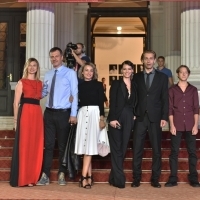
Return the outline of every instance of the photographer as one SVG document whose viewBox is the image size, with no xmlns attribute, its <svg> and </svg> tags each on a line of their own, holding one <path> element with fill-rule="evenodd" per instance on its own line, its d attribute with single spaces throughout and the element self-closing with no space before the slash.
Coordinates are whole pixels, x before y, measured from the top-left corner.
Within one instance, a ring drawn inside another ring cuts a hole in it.
<svg viewBox="0 0 200 200">
<path fill-rule="evenodd" d="M 78 73 L 78 71 L 82 65 L 83 66 L 86 62 L 90 62 L 90 58 L 89 57 L 85 55 L 85 48 L 84 44 L 80 43 L 72 44 L 73 43 L 68 43 L 64 54 L 65 56 L 65 60 L 67 67 L 72 68 Z"/>
</svg>

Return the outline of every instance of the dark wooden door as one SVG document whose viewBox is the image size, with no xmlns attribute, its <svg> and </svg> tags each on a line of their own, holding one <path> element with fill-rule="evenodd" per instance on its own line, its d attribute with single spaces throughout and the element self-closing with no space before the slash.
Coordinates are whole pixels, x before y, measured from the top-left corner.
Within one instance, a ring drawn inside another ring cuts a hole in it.
<svg viewBox="0 0 200 200">
<path fill-rule="evenodd" d="M 13 111 L 12 107 L 13 101 L 14 91 L 12 91 L 10 86 L 10 82 L 16 82 L 21 78 L 23 66 L 25 61 L 26 41 L 25 34 L 26 36 L 26 10 L 12 9 L 0 9 L 0 116 L 13 116 Z"/>
</svg>

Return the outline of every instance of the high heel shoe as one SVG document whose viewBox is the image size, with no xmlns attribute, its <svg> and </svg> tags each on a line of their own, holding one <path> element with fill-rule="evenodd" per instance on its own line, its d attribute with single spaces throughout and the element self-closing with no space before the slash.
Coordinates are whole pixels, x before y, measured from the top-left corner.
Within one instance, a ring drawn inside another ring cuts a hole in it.
<svg viewBox="0 0 200 200">
<path fill-rule="evenodd" d="M 94 180 L 92 174 L 91 176 L 87 176 L 87 179 L 91 179 L 91 183 L 89 183 L 92 187 L 94 184 Z"/>
<path fill-rule="evenodd" d="M 88 177 L 81 176 L 81 179 L 79 181 L 79 187 L 82 187 L 86 189 L 91 189 L 91 185 L 87 183 L 86 185 L 83 185 L 83 181 L 88 179 L 86 178 Z"/>
</svg>

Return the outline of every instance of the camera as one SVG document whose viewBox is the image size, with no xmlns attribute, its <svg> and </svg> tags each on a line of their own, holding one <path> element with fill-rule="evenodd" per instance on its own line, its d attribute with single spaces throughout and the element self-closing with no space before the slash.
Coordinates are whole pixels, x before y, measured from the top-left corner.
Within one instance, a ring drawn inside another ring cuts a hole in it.
<svg viewBox="0 0 200 200">
<path fill-rule="evenodd" d="M 71 49 L 76 50 L 78 48 L 76 44 L 74 44 L 71 42 L 67 44 L 66 47 L 65 55 L 64 55 L 67 61 L 67 67 L 71 68 L 75 67 L 76 61 L 72 54 L 72 53 Z"/>
</svg>

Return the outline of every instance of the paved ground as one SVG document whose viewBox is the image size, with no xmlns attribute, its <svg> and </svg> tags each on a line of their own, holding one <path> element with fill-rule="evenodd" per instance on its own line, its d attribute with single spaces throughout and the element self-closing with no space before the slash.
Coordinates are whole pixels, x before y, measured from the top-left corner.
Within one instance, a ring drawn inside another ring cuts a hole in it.
<svg viewBox="0 0 200 200">
<path fill-rule="evenodd" d="M 115 188 L 111 186 L 106 183 L 96 183 L 91 189 L 87 189 L 79 188 L 77 184 L 71 183 L 66 186 L 59 186 L 55 183 L 52 183 L 48 186 L 44 186 L 24 187 L 16 188 L 10 187 L 9 183 L 1 182 L 0 185 L 0 200 L 11 199 L 17 199 L 21 200 L 26 199 L 33 200 L 37 199 L 44 200 L 50 199 L 59 200 L 200 200 L 200 188 L 193 188 L 187 184 L 180 184 L 176 187 L 171 188 L 167 188 L 163 187 L 163 183 L 161 189 L 154 188 L 150 186 L 150 185 L 146 183 L 142 184 L 139 188 L 131 188 L 129 183 L 127 184 L 125 189 L 121 189 Z"/>
</svg>

